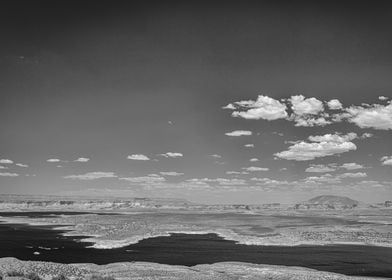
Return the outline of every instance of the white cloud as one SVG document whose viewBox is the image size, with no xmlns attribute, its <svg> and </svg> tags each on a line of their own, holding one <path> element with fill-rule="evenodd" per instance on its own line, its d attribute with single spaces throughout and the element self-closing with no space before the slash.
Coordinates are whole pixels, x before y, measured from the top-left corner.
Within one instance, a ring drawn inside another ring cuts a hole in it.
<svg viewBox="0 0 392 280">
<path fill-rule="evenodd" d="M 257 162 L 260 160 L 257 158 L 252 158 L 248 161 L 253 162 Z"/>
<path fill-rule="evenodd" d="M 226 174 L 237 174 L 235 175 L 240 174 L 241 174 L 241 172 L 235 171 L 226 171 Z"/>
<path fill-rule="evenodd" d="M 27 164 L 17 163 L 14 165 L 21 167 L 28 167 L 28 165 Z"/>
<path fill-rule="evenodd" d="M 150 174 L 146 176 L 134 177 L 123 177 L 118 179 L 123 180 L 133 183 L 150 184 L 152 184 L 164 182 L 167 180 L 165 178 L 159 175 L 155 174 Z"/>
<path fill-rule="evenodd" d="M 343 108 L 342 103 L 337 99 L 333 99 L 329 101 L 328 102 L 327 104 L 329 109 L 334 110 L 339 110 Z"/>
<path fill-rule="evenodd" d="M 392 165 L 392 156 L 384 156 L 380 159 L 382 163 L 382 165 Z"/>
<path fill-rule="evenodd" d="M 222 156 L 217 154 L 213 154 L 209 156 L 212 156 L 210 157 L 217 158 L 222 158 Z"/>
<path fill-rule="evenodd" d="M 314 164 L 315 165 L 311 165 L 304 171 L 307 172 L 320 173 L 331 172 L 337 170 L 335 169 L 337 168 L 332 165 Z"/>
<path fill-rule="evenodd" d="M 127 158 L 131 160 L 146 161 L 150 160 L 150 158 L 142 154 L 134 154 L 132 155 L 128 155 L 128 157 Z"/>
<path fill-rule="evenodd" d="M 319 136 L 309 136 L 308 138 L 311 143 L 303 141 L 297 142 L 288 148 L 288 150 L 280 152 L 275 154 L 276 157 L 285 159 L 290 160 L 303 161 L 312 160 L 316 158 L 321 157 L 329 156 L 346 152 L 357 149 L 356 145 L 350 141 L 358 137 L 355 133 L 349 133 L 345 135 L 335 134 L 327 134 Z"/>
<path fill-rule="evenodd" d="M 344 114 L 344 118 L 347 118 L 349 122 L 355 123 L 358 126 L 362 128 L 372 128 L 380 130 L 392 130 L 392 102 L 387 105 L 383 105 L 377 104 L 369 105 L 363 104 L 366 106 L 352 106 L 346 109 L 347 114 Z"/>
<path fill-rule="evenodd" d="M 251 100 L 245 101 L 241 101 L 230 104 L 224 107 L 226 109 L 237 110 L 232 113 L 232 117 L 238 117 L 246 119 L 253 119 L 257 120 L 259 119 L 270 120 L 285 119 L 288 115 L 286 111 L 287 105 L 275 99 L 271 98 L 267 96 L 259 95 L 256 101 Z"/>
<path fill-rule="evenodd" d="M 9 168 L 5 166 L 1 166 L 0 164 L 0 169 L 7 169 Z"/>
<path fill-rule="evenodd" d="M 0 159 L 0 164 L 13 164 L 13 161 L 8 159 Z"/>
<path fill-rule="evenodd" d="M 76 158 L 75 162 L 87 162 L 91 159 L 87 158 L 81 157 L 77 159 Z"/>
<path fill-rule="evenodd" d="M 160 172 L 161 175 L 168 176 L 180 176 L 185 174 L 183 173 L 182 173 L 171 171 L 167 171 L 169 172 Z"/>
<path fill-rule="evenodd" d="M 363 172 L 359 172 L 355 173 L 344 173 L 337 176 L 340 178 L 362 178 L 367 177 L 367 174 Z"/>
<path fill-rule="evenodd" d="M 208 178 L 192 178 L 194 179 L 189 179 L 185 181 L 188 183 L 203 185 L 209 183 L 216 183 L 220 185 L 226 185 L 230 186 L 235 185 L 245 185 L 247 180 L 234 178 L 233 179 L 221 178 L 212 179 Z"/>
<path fill-rule="evenodd" d="M 252 166 L 250 167 L 245 167 L 241 169 L 243 169 L 250 172 L 263 171 L 268 171 L 269 169 L 270 168 L 265 168 Z"/>
<path fill-rule="evenodd" d="M 382 101 L 388 100 L 388 97 L 383 96 L 379 96 L 378 99 Z"/>
<path fill-rule="evenodd" d="M 92 180 L 104 178 L 114 178 L 118 176 L 113 172 L 88 172 L 88 173 L 77 175 L 71 175 L 65 176 L 62 178 L 69 179 L 88 180 Z"/>
<path fill-rule="evenodd" d="M 168 152 L 164 154 L 160 154 L 160 155 L 165 157 L 168 158 L 172 158 L 183 157 L 183 154 L 182 153 L 174 152 Z"/>
<path fill-rule="evenodd" d="M 292 109 L 294 113 L 295 114 L 299 116 L 306 115 L 316 115 L 323 111 L 324 109 L 323 103 L 319 100 L 313 97 L 311 98 L 306 98 L 302 95 L 298 95 L 294 96 L 291 96 L 290 101 L 292 105 Z"/>
<path fill-rule="evenodd" d="M 244 147 L 251 148 L 255 147 L 254 146 L 254 144 L 245 144 Z"/>
<path fill-rule="evenodd" d="M 3 177 L 16 177 L 20 175 L 16 173 L 3 172 L 0 172 L 0 176 Z"/>
<path fill-rule="evenodd" d="M 248 136 L 252 135 L 252 132 L 251 131 L 243 130 L 235 130 L 237 131 L 233 131 L 231 132 L 225 133 L 225 135 L 230 136 L 238 137 L 239 136 Z"/>
<path fill-rule="evenodd" d="M 341 183 L 340 178 L 334 176 L 328 173 L 320 176 L 311 176 L 304 179 L 304 182 L 307 183 L 329 183 L 327 184 L 336 183 Z"/>
<path fill-rule="evenodd" d="M 339 167 L 349 170 L 363 169 L 364 167 L 365 166 L 355 163 L 345 163 Z"/>
<path fill-rule="evenodd" d="M 56 162 L 60 162 L 61 160 L 60 159 L 52 158 L 51 159 L 47 159 L 47 162 L 56 163 Z"/>
</svg>

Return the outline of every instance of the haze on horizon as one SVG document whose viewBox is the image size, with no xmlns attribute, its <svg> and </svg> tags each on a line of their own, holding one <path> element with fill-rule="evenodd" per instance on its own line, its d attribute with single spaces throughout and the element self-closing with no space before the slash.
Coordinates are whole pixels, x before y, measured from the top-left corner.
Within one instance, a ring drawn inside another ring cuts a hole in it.
<svg viewBox="0 0 392 280">
<path fill-rule="evenodd" d="M 37 194 L 137 197 L 176 197 L 203 203 L 257 203 L 302 201 L 321 194 L 343 195 L 365 202 L 381 202 L 392 199 L 392 77 L 391 1 L 228 1 L 223 5 L 197 1 L 113 1 L 94 2 L 8 1 L 0 12 L 2 43 L 0 47 L 0 194 Z"/>
</svg>

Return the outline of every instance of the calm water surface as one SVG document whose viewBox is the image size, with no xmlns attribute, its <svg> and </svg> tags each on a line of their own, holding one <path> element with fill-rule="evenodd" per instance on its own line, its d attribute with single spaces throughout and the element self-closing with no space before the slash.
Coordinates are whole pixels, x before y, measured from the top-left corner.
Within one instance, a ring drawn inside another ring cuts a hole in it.
<svg viewBox="0 0 392 280">
<path fill-rule="evenodd" d="M 226 261 L 236 261 L 265 264 L 302 266 L 321 270 L 353 275 L 392 277 L 392 248 L 369 246 L 338 245 L 330 246 L 298 246 L 294 247 L 241 245 L 229 240 L 225 240 L 214 234 L 195 235 L 191 234 L 173 234 L 168 237 L 160 237 L 145 239 L 136 244 L 116 249 L 101 249 L 87 248 L 93 244 L 79 241 L 84 237 L 66 237 L 61 235 L 65 231 L 55 230 L 49 226 L 33 226 L 22 224 L 10 224 L 0 223 L 0 257 L 14 257 L 24 260 L 36 260 L 66 263 L 83 263 L 87 262 L 99 264 L 104 264 L 123 261 L 147 261 L 168 264 L 192 266 L 198 264 L 212 263 Z"/>
</svg>

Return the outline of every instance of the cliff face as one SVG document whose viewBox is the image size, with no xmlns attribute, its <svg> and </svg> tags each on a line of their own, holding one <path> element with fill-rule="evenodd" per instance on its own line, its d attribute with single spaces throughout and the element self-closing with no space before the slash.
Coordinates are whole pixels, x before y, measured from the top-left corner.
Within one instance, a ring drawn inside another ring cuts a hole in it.
<svg viewBox="0 0 392 280">
<path fill-rule="evenodd" d="M 37 210 L 44 210 L 48 211 L 53 210 L 61 210 L 65 211 L 70 210 L 74 211 L 77 210 L 81 211 L 86 210 L 117 210 L 137 208 L 160 209 L 171 208 L 178 209 L 186 207 L 191 203 L 185 200 L 175 199 L 147 198 L 111 199 L 84 199 L 76 198 L 54 197 L 36 198 L 38 197 L 20 196 L 0 196 L 0 211 L 23 210 L 28 210 L 32 211 Z"/>
<path fill-rule="evenodd" d="M 146 280 L 152 279 L 159 280 L 169 279 L 174 280 L 181 280 L 185 279 L 192 280 L 220 280 L 245 279 L 264 280 L 262 279 L 279 280 L 302 280 L 306 279 L 323 280 L 321 279 L 337 280 L 372 279 L 365 277 L 352 277 L 334 273 L 324 272 L 306 268 L 269 265 L 263 265 L 235 262 L 226 262 L 211 264 L 206 264 L 190 267 L 141 262 L 132 262 L 114 263 L 106 265 L 84 264 L 63 264 L 46 262 L 30 261 L 23 261 L 13 258 L 0 258 L 0 274 L 6 274 L 7 271 L 17 271 L 26 274 L 33 271 L 43 278 L 50 279 L 61 274 L 67 277 L 75 279 L 88 279 L 93 275 L 109 275 L 113 277 L 117 280 L 127 280 L 131 279 Z M 8 278 L 15 280 L 16 278 Z"/>
<path fill-rule="evenodd" d="M 333 209 L 352 209 L 362 205 L 362 203 L 358 201 L 342 196 L 326 195 L 322 195 L 324 196 L 318 196 L 301 203 L 295 205 L 296 210 L 297 209 L 326 209 L 324 210 Z"/>
</svg>

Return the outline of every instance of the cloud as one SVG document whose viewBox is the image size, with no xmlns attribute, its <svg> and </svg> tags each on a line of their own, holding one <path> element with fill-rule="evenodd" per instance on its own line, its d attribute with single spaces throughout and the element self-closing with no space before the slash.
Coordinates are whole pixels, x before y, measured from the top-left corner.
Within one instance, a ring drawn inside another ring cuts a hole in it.
<svg viewBox="0 0 392 280">
<path fill-rule="evenodd" d="M 342 103 L 337 99 L 333 99 L 326 102 L 313 97 L 307 98 L 302 95 L 294 95 L 287 99 L 277 100 L 267 96 L 259 95 L 257 100 L 244 100 L 228 104 L 224 109 L 233 110 L 232 116 L 247 119 L 260 120 L 258 119 L 271 120 L 284 119 L 295 122 L 295 126 L 307 127 L 322 126 L 338 122 L 347 121 L 353 123 L 362 128 L 372 128 L 382 130 L 388 130 L 392 129 L 392 103 L 386 96 L 380 96 L 379 99 L 388 103 L 384 105 L 378 104 L 363 104 L 360 106 L 351 106 L 344 109 Z M 324 112 L 324 103 L 332 111 Z M 290 109 L 292 112 L 289 116 Z"/>
<path fill-rule="evenodd" d="M 222 158 L 222 156 L 217 154 L 213 154 L 209 156 L 212 156 L 210 157 L 217 158 Z"/>
<path fill-rule="evenodd" d="M 304 171 L 307 172 L 320 173 L 331 172 L 337 170 L 335 169 L 337 168 L 332 165 L 314 164 L 315 165 L 311 165 Z"/>
<path fill-rule="evenodd" d="M 212 179 L 208 178 L 192 178 L 194 179 L 189 179 L 184 182 L 201 185 L 204 185 L 208 183 L 216 183 L 220 185 L 226 185 L 230 186 L 235 185 L 245 185 L 247 180 L 234 178 L 233 179 L 221 178 Z"/>
<path fill-rule="evenodd" d="M 350 141 L 358 137 L 356 133 L 349 133 L 345 135 L 337 134 L 327 134 L 319 136 L 309 136 L 308 139 L 310 142 L 301 141 L 297 142 L 288 148 L 288 150 L 273 154 L 277 157 L 288 160 L 304 161 L 311 160 L 316 159 L 314 158 L 329 156 L 346 152 L 357 149 L 356 145 Z"/>
<path fill-rule="evenodd" d="M 380 130 L 392 130 L 392 102 L 387 105 L 383 105 L 377 104 L 370 105 L 364 104 L 366 106 L 352 106 L 346 109 L 347 114 L 343 114 L 343 118 L 347 118 L 349 122 L 354 123 L 358 126 L 362 128 L 372 128 Z"/>
<path fill-rule="evenodd" d="M 143 161 L 147 161 L 151 159 L 150 158 L 142 154 L 131 154 L 133 155 L 128 155 L 128 157 L 127 158 L 131 160 Z"/>
<path fill-rule="evenodd" d="M 268 171 L 269 169 L 270 168 L 265 168 L 252 166 L 250 167 L 245 167 L 241 169 L 243 169 L 250 172 L 264 171 Z"/>
<path fill-rule="evenodd" d="M 329 109 L 334 110 L 339 110 L 343 108 L 342 103 L 337 99 L 333 99 L 327 102 L 327 104 Z"/>
<path fill-rule="evenodd" d="M 340 178 L 360 178 L 367 177 L 367 174 L 363 172 L 359 172 L 355 173 L 344 173 L 337 176 Z"/>
<path fill-rule="evenodd" d="M 52 158 L 51 159 L 47 159 L 47 162 L 56 163 L 62 161 L 60 159 Z"/>
<path fill-rule="evenodd" d="M 238 171 L 226 171 L 226 174 L 232 175 L 230 174 L 236 174 L 237 175 L 242 173 Z"/>
<path fill-rule="evenodd" d="M 291 96 L 290 101 L 292 105 L 292 109 L 294 113 L 295 114 L 299 116 L 308 115 L 316 115 L 323 111 L 324 107 L 322 101 L 319 100 L 313 97 L 311 98 L 306 98 L 302 95 L 298 95 L 294 96 Z"/>
<path fill-rule="evenodd" d="M 380 159 L 382 163 L 382 165 L 391 165 L 392 167 L 392 156 L 384 156 Z"/>
<path fill-rule="evenodd" d="M 335 183 L 339 183 L 341 182 L 340 178 L 339 178 L 328 173 L 320 176 L 313 176 L 307 177 L 303 180 L 305 184 L 306 183 L 326 183 L 330 184 Z"/>
<path fill-rule="evenodd" d="M 180 176 L 185 174 L 183 173 L 176 172 L 170 171 L 172 172 L 160 172 L 161 175 L 168 176 Z"/>
<path fill-rule="evenodd" d="M 0 164 L 13 164 L 13 161 L 8 159 L 0 159 Z"/>
<path fill-rule="evenodd" d="M 259 95 L 256 101 L 251 100 L 245 101 L 241 101 L 230 104 L 222 108 L 226 109 L 237 110 L 232 113 L 232 116 L 247 119 L 252 119 L 257 120 L 262 119 L 272 121 L 270 120 L 285 119 L 288 115 L 286 111 L 287 107 L 286 104 L 282 103 L 279 101 L 270 97 L 262 95 Z"/>
<path fill-rule="evenodd" d="M 248 161 L 253 162 L 257 162 L 260 160 L 256 158 L 252 158 Z"/>
<path fill-rule="evenodd" d="M 255 147 L 254 146 L 254 144 L 245 144 L 244 147 L 251 148 Z"/>
<path fill-rule="evenodd" d="M 342 168 L 349 170 L 363 169 L 364 167 L 365 166 L 355 163 L 345 163 L 339 167 Z"/>
<path fill-rule="evenodd" d="M 7 169 L 9 168 L 5 166 L 1 166 L 0 164 L 0 169 Z"/>
<path fill-rule="evenodd" d="M 75 162 L 87 162 L 91 159 L 87 158 L 81 157 L 77 159 L 76 158 Z"/>
<path fill-rule="evenodd" d="M 27 164 L 17 163 L 14 165 L 21 167 L 28 167 L 28 165 Z"/>
<path fill-rule="evenodd" d="M 0 176 L 3 177 L 16 177 L 20 175 L 16 173 L 3 172 L 0 172 Z"/>
<path fill-rule="evenodd" d="M 168 158 L 172 158 L 183 157 L 183 154 L 182 153 L 174 152 L 168 152 L 164 154 L 159 154 L 162 156 Z"/>
<path fill-rule="evenodd" d="M 94 180 L 104 178 L 114 178 L 118 176 L 113 172 L 88 172 L 88 173 L 77 175 L 71 175 L 65 176 L 62 178 L 68 179 L 87 180 Z"/>
<path fill-rule="evenodd" d="M 165 182 L 166 180 L 165 178 L 159 175 L 155 174 L 150 174 L 146 176 L 134 177 L 122 177 L 118 179 L 123 180 L 133 183 L 150 184 Z"/>
<path fill-rule="evenodd" d="M 252 132 L 251 131 L 243 130 L 236 130 L 231 132 L 225 133 L 225 135 L 230 136 L 238 137 L 239 136 L 248 136 L 252 135 Z"/>
</svg>

